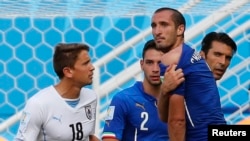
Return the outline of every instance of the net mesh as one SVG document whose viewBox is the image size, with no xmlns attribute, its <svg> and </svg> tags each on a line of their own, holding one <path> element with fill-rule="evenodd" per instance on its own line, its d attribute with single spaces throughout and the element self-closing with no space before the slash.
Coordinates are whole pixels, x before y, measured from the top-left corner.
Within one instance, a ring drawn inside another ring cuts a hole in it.
<svg viewBox="0 0 250 141">
<path fill-rule="evenodd" d="M 216 9 L 232 1 L 229 0 L 212 0 L 208 1 L 196 0 L 154 0 L 156 1 L 148 0 L 127 0 L 129 1 L 121 0 L 35 0 L 37 1 L 29 0 L 0 0 L 0 17 L 17 17 L 21 16 L 38 17 L 64 16 L 77 17 L 86 17 L 101 16 L 105 15 L 110 16 L 120 16 L 143 15 L 151 15 L 154 11 L 156 9 L 163 6 L 169 6 L 173 8 L 179 9 L 180 8 L 189 9 L 188 13 L 193 14 L 205 15 L 210 14 L 219 9 Z M 233 7 L 225 11 L 221 10 L 221 12 L 234 12 L 237 7 Z M 249 8 L 243 11 L 249 11 Z"/>
</svg>

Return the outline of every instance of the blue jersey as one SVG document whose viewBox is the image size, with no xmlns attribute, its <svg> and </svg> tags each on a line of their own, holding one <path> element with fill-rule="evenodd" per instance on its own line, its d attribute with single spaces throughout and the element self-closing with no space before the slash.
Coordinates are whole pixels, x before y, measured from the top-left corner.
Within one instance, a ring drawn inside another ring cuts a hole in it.
<svg viewBox="0 0 250 141">
<path fill-rule="evenodd" d="M 214 78 L 212 73 L 204 59 L 193 49 L 185 44 L 183 44 L 181 57 L 177 66 L 177 68 L 182 68 L 185 77 L 185 81 L 173 91 L 173 94 L 176 94 L 184 96 L 186 109 L 186 127 L 187 125 L 186 134 L 186 141 L 205 141 L 209 139 L 207 139 L 208 133 L 208 125 L 213 124 L 226 124 L 223 113 L 221 107 L 220 99 L 218 89 Z M 160 65 L 162 71 L 162 75 L 165 71 L 164 66 Z"/>
<path fill-rule="evenodd" d="M 105 124 L 103 132 L 102 138 L 115 138 L 121 141 L 168 141 L 167 129 L 167 125 L 159 119 L 157 110 L 156 99 L 152 96 L 144 92 L 142 82 L 136 82 L 132 87 L 125 89 L 114 96 L 109 107 L 107 116 L 105 120 Z"/>
</svg>

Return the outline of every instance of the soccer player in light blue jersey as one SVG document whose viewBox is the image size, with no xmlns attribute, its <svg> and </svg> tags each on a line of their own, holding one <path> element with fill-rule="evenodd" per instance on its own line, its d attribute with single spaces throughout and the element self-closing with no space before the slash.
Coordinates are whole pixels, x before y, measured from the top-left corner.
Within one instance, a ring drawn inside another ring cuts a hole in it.
<svg viewBox="0 0 250 141">
<path fill-rule="evenodd" d="M 221 107 L 220 98 L 214 77 L 212 72 L 203 58 L 193 49 L 184 42 L 185 20 L 183 15 L 177 10 L 165 7 L 156 10 L 152 17 L 152 24 L 151 22 L 152 31 L 157 47 L 164 52 L 162 60 L 161 70 L 165 70 L 167 66 L 176 63 L 178 68 L 182 68 L 184 73 L 185 81 L 174 90 L 170 92 L 164 90 L 163 88 L 167 86 L 167 82 L 162 84 L 162 86 L 159 104 L 159 112 L 161 119 L 165 119 L 167 121 L 169 137 L 171 141 L 208 141 L 208 125 L 215 124 L 226 124 L 226 122 Z M 166 115 L 167 112 L 167 118 L 162 115 Z M 164 105 L 168 108 L 163 107 Z"/>
<path fill-rule="evenodd" d="M 159 50 L 157 50 L 156 46 L 153 40 L 149 40 L 145 45 L 143 49 L 142 58 L 140 61 L 141 68 L 144 73 L 144 78 L 142 82 L 138 81 L 132 86 L 121 91 L 116 94 L 113 98 L 109 106 L 106 118 L 102 136 L 102 141 L 168 141 L 167 125 L 159 119 L 158 115 L 157 104 L 157 100 L 160 93 L 161 82 L 160 77 L 160 69 L 159 65 L 161 61 L 161 57 L 163 53 Z M 174 74 L 175 77 L 168 77 L 169 79 L 165 78 L 172 85 L 167 88 L 170 90 L 176 88 L 183 80 L 183 74 L 180 69 L 176 71 L 173 69 L 169 70 Z"/>
<path fill-rule="evenodd" d="M 83 87 L 92 84 L 93 73 L 95 68 L 91 62 L 91 59 L 89 55 L 89 46 L 84 44 L 72 43 L 61 43 L 56 45 L 53 57 L 53 63 L 54 69 L 60 80 L 57 84 L 49 86 L 41 90 L 29 99 L 24 108 L 18 131 L 14 141 L 100 141 L 95 135 L 96 109 L 97 103 L 97 95 L 93 90 Z"/>
</svg>

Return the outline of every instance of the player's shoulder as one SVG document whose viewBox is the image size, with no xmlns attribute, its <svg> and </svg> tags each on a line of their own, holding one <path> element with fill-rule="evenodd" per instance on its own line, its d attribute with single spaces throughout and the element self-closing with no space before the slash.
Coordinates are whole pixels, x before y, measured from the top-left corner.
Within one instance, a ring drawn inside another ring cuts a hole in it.
<svg viewBox="0 0 250 141">
<path fill-rule="evenodd" d="M 47 87 L 46 87 L 38 91 L 32 96 L 31 95 L 30 100 L 36 99 L 40 99 L 44 97 L 44 98 L 48 98 L 48 94 L 50 98 L 51 97 L 51 93 L 54 93 L 55 91 L 54 87 L 52 85 Z"/>
<path fill-rule="evenodd" d="M 125 88 L 117 93 L 118 96 L 125 97 L 131 97 L 141 95 L 138 93 L 141 93 L 139 86 L 140 88 L 140 82 L 136 82 L 135 84 L 129 87 Z"/>
<path fill-rule="evenodd" d="M 48 98 L 53 99 L 55 99 L 51 97 L 53 97 L 53 94 L 51 94 L 55 92 L 55 89 L 53 90 L 54 87 L 53 86 L 49 86 L 47 87 L 42 89 L 37 92 L 32 96 L 29 98 L 26 105 L 29 106 L 29 105 L 32 106 L 40 106 L 38 105 L 42 106 L 45 104 L 42 104 L 48 102 Z"/>
<path fill-rule="evenodd" d="M 95 91 L 89 88 L 87 88 L 83 87 L 80 92 L 80 96 L 83 97 L 87 97 L 91 98 L 91 97 L 96 99 L 97 97 L 97 95 Z"/>
<path fill-rule="evenodd" d="M 132 101 L 130 102 L 134 101 L 138 101 L 138 99 L 142 99 L 140 100 L 144 99 L 143 93 L 141 89 L 142 85 L 141 82 L 136 82 L 134 85 L 124 89 L 120 91 L 116 94 L 113 96 L 113 100 L 123 101 L 125 102 Z"/>
<path fill-rule="evenodd" d="M 83 87 L 81 90 L 81 92 L 84 92 L 90 94 L 96 94 L 96 92 L 92 89 Z"/>
</svg>

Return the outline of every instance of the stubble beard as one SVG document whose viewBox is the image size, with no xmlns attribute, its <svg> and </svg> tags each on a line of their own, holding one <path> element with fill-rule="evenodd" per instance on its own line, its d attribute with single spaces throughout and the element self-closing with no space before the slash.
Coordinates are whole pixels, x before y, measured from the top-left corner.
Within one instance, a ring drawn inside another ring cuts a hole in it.
<svg viewBox="0 0 250 141">
<path fill-rule="evenodd" d="M 152 86 L 157 87 L 159 87 L 161 85 L 161 81 L 157 82 L 149 82 Z"/>
<path fill-rule="evenodd" d="M 170 51 L 171 49 L 171 45 L 157 44 L 157 48 L 163 52 L 164 53 L 166 53 Z"/>
<path fill-rule="evenodd" d="M 161 85 L 161 81 L 159 79 L 159 82 L 151 80 L 150 77 L 144 76 L 146 78 L 144 78 L 146 82 L 147 80 L 147 84 L 148 82 L 151 86 L 156 87 L 160 86 Z"/>
</svg>

